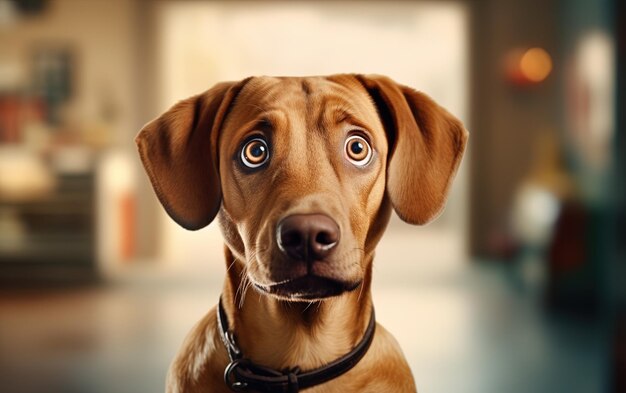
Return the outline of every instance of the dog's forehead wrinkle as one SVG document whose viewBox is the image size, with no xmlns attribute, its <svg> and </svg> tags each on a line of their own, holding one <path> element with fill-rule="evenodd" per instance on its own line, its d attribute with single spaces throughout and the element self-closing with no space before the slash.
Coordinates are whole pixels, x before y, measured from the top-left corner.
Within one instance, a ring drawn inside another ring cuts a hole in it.
<svg viewBox="0 0 626 393">
<path fill-rule="evenodd" d="M 238 97 L 238 103 L 241 111 L 248 117 L 255 116 L 260 118 L 267 117 L 269 113 L 277 110 L 305 118 L 309 128 L 319 132 L 327 131 L 339 121 L 356 119 L 371 123 L 373 119 L 368 114 L 371 105 L 364 94 L 356 92 L 341 84 L 322 78 L 279 78 L 257 77 L 247 84 Z M 364 108 L 369 110 L 363 112 Z"/>
<path fill-rule="evenodd" d="M 307 96 L 311 94 L 312 89 L 308 80 L 302 80 L 301 84 L 302 88 L 302 90 Z"/>
</svg>

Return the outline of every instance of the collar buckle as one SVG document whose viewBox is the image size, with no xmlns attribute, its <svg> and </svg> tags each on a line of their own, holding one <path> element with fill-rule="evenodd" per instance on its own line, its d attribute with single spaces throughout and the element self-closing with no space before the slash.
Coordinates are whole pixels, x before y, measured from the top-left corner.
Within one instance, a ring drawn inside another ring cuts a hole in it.
<svg viewBox="0 0 626 393">
<path fill-rule="evenodd" d="M 243 356 L 242 355 L 241 351 L 238 346 L 233 332 L 228 330 L 225 334 L 225 339 L 228 345 L 228 351 L 232 359 L 239 359 Z"/>
</svg>

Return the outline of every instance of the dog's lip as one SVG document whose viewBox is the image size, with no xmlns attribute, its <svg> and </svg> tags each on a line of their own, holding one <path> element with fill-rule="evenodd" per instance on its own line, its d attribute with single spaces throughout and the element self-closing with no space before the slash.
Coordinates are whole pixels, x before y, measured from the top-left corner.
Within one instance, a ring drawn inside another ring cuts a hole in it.
<svg viewBox="0 0 626 393">
<path fill-rule="evenodd" d="M 344 292 L 354 291 L 361 284 L 360 280 L 355 282 L 353 281 L 348 282 L 312 274 L 307 275 L 267 285 L 254 283 L 255 287 L 264 292 L 283 298 L 293 300 L 304 300 L 309 301 L 318 300 L 339 295 Z"/>
</svg>

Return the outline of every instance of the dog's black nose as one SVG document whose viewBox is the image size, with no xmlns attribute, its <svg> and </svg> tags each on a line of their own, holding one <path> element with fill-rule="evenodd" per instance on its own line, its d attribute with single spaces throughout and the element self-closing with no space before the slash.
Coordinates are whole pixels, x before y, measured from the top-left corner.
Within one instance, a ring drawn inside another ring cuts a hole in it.
<svg viewBox="0 0 626 393">
<path fill-rule="evenodd" d="M 279 223 L 277 229 L 277 239 L 280 250 L 292 259 L 311 261 L 323 259 L 331 253 L 339 241 L 340 235 L 339 227 L 335 221 L 326 215 L 320 214 L 295 214 L 282 219 Z"/>
</svg>

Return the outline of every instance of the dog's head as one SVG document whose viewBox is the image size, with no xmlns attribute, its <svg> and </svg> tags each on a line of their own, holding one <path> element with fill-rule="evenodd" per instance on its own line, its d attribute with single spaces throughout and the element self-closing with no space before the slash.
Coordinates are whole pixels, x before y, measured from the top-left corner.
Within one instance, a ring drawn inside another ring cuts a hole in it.
<svg viewBox="0 0 626 393">
<path fill-rule="evenodd" d="M 180 102 L 143 128 L 137 138 L 141 158 L 159 199 L 171 217 L 183 227 L 194 230 L 208 225 L 217 215 L 227 245 L 257 289 L 285 300 L 313 300 L 335 295 L 356 288 L 364 279 L 374 248 L 387 224 L 392 207 L 405 222 L 423 224 L 433 219 L 442 210 L 450 184 L 464 151 L 467 133 L 459 121 L 425 95 L 380 76 L 337 75 L 326 77 L 292 78 L 254 77 L 235 83 L 221 83 L 204 93 Z"/>
</svg>

